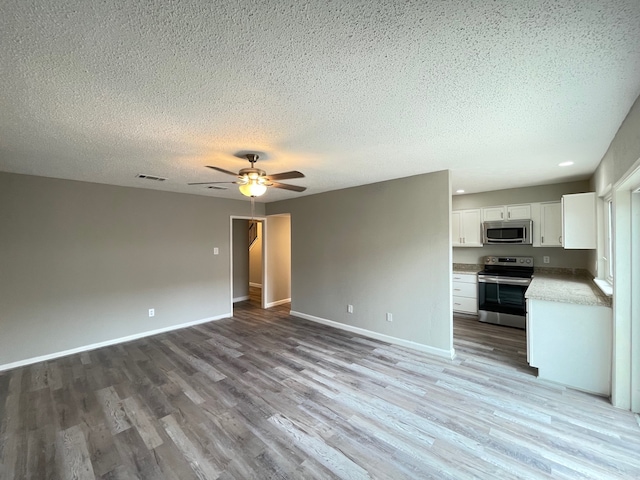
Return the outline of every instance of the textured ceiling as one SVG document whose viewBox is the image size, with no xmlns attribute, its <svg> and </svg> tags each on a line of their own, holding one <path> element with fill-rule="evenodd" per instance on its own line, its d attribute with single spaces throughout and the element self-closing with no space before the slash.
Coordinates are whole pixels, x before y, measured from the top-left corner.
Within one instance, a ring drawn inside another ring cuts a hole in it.
<svg viewBox="0 0 640 480">
<path fill-rule="evenodd" d="M 267 154 L 259 166 L 271 173 L 293 169 L 304 171 L 306 178 L 289 182 L 308 187 L 307 194 L 451 168 L 454 188 L 474 192 L 586 178 L 593 172 L 640 90 L 640 0 L 565 1 L 309 1 L 175 0 L 158 2 L 74 0 L 41 1 L 3 0 L 0 18 L 0 171 L 11 172 L 242 199 L 237 190 L 219 191 L 185 185 L 189 182 L 220 181 L 232 178 L 202 167 L 210 163 L 234 171 L 249 165 L 232 154 L 249 149 Z M 260 199 L 267 202 L 301 195 L 292 192 L 272 190 Z M 139 172 L 169 178 L 163 183 L 134 178 Z M 576 164 L 562 170 L 556 164 L 570 159 Z"/>
</svg>

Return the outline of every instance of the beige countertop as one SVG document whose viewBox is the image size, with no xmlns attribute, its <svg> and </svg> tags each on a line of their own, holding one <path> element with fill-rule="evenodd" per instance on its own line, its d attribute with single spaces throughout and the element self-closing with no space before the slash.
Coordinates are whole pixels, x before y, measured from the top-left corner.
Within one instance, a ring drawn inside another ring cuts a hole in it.
<svg viewBox="0 0 640 480">
<path fill-rule="evenodd" d="M 569 275 L 547 274 L 535 273 L 531 283 L 525 294 L 525 299 L 542 300 L 564 303 L 597 306 L 611 307 L 611 298 L 603 294 L 594 283 L 590 277 L 582 275 Z"/>
</svg>

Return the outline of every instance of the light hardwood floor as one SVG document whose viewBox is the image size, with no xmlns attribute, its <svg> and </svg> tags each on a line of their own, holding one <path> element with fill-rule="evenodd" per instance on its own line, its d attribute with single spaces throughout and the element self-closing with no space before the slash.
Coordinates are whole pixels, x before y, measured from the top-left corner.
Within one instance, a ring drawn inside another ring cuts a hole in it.
<svg viewBox="0 0 640 480">
<path fill-rule="evenodd" d="M 236 305 L 233 318 L 0 373 L 0 477 L 4 479 L 131 478 L 173 479 L 354 478 L 412 479 L 519 478 L 640 478 L 640 429 L 633 414 L 615 409 L 604 399 L 536 380 L 526 363 L 524 332 L 458 318 L 454 321 L 457 356 L 453 362 L 287 316 L 288 305 L 264 311 L 247 302 Z"/>
</svg>

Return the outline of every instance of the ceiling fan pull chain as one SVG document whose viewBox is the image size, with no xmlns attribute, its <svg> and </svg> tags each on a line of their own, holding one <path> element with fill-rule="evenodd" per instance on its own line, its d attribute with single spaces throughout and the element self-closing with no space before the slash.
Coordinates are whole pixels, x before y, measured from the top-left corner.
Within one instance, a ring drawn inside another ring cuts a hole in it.
<svg viewBox="0 0 640 480">
<path fill-rule="evenodd" d="M 251 207 L 251 220 L 253 223 L 254 219 L 255 201 L 255 197 L 251 196 L 253 197 L 250 197 Z"/>
</svg>

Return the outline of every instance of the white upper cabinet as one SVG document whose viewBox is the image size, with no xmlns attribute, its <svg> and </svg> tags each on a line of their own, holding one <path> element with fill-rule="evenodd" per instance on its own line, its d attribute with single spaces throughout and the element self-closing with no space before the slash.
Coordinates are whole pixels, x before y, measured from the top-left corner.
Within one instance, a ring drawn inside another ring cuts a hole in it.
<svg viewBox="0 0 640 480">
<path fill-rule="evenodd" d="M 470 209 L 466 210 L 452 211 L 452 242 L 453 246 L 476 247 L 482 247 L 481 228 L 481 213 L 480 209 Z"/>
<path fill-rule="evenodd" d="M 592 192 L 579 194 L 565 195 L 562 198 L 562 243 L 565 249 L 596 249 L 596 193 Z"/>
<path fill-rule="evenodd" d="M 522 205 L 509 205 L 506 207 L 507 211 L 507 220 L 527 220 L 531 219 L 531 204 L 524 204 Z"/>
<path fill-rule="evenodd" d="M 483 221 L 497 221 L 520 220 L 527 220 L 531 219 L 531 204 L 523 204 L 521 205 L 508 205 L 482 208 L 482 217 Z"/>
<path fill-rule="evenodd" d="M 537 245 L 534 239 L 534 246 L 547 247 L 562 247 L 562 210 L 560 202 L 540 203 L 539 241 Z M 534 230 L 536 230 L 536 226 L 534 224 Z"/>
<path fill-rule="evenodd" d="M 482 208 L 482 217 L 483 221 L 501 221 L 505 220 L 505 206 L 500 206 L 498 207 L 488 207 Z"/>
</svg>

